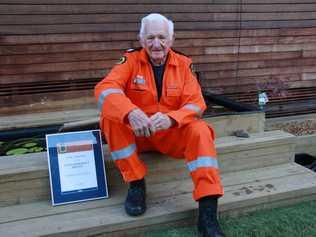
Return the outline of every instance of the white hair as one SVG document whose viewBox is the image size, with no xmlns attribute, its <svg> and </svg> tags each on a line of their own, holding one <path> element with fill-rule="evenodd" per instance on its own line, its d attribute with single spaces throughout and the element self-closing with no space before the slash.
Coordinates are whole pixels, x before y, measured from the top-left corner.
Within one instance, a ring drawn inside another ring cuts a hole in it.
<svg viewBox="0 0 316 237">
<path fill-rule="evenodd" d="M 170 20 L 168 19 L 164 16 L 160 14 L 156 13 L 152 13 L 142 18 L 141 23 L 141 25 L 139 35 L 140 39 L 143 39 L 145 35 L 145 26 L 146 22 L 156 20 L 156 21 L 160 21 L 161 23 L 165 23 L 165 21 L 168 25 L 168 31 L 169 39 L 171 40 L 173 39 L 174 31 L 174 23 Z"/>
</svg>

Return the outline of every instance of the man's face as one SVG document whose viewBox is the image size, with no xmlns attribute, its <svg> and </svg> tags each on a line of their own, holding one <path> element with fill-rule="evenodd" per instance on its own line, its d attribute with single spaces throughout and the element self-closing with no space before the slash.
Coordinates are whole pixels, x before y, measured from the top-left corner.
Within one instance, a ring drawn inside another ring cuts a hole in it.
<svg viewBox="0 0 316 237">
<path fill-rule="evenodd" d="M 168 23 L 166 22 L 162 23 L 159 21 L 148 21 L 145 25 L 145 34 L 142 40 L 141 39 L 141 44 L 146 51 L 150 58 L 150 59 L 154 65 L 159 65 L 164 64 L 169 50 L 172 45 L 172 41 L 169 36 L 168 31 Z"/>
</svg>

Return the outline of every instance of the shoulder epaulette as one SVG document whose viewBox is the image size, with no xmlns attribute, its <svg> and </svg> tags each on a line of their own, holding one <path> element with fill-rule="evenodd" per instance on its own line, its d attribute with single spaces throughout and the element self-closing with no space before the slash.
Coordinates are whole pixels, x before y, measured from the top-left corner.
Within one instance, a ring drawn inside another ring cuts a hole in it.
<svg viewBox="0 0 316 237">
<path fill-rule="evenodd" d="M 138 48 L 131 48 L 126 50 L 125 52 L 129 53 L 137 51 L 139 51 L 143 48 L 140 47 Z"/>
</svg>

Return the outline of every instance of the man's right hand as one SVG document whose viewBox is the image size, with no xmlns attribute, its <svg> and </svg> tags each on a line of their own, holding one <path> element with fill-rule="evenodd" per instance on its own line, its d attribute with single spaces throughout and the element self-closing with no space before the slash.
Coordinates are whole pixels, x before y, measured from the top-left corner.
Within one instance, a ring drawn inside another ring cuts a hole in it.
<svg viewBox="0 0 316 237">
<path fill-rule="evenodd" d="M 150 119 L 142 110 L 138 109 L 135 109 L 130 112 L 129 113 L 127 117 L 128 117 L 129 123 L 130 124 L 135 135 L 135 136 L 139 137 L 143 136 L 148 137 L 155 132 L 155 129 Z"/>
</svg>

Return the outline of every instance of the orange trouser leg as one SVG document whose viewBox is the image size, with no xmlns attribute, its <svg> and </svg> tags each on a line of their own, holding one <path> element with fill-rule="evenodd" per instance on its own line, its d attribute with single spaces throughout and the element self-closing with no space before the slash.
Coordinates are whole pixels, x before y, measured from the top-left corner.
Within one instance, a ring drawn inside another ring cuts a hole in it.
<svg viewBox="0 0 316 237">
<path fill-rule="evenodd" d="M 181 128 L 172 128 L 164 132 L 157 133 L 152 139 L 152 142 L 159 151 L 174 157 L 185 157 L 186 163 L 194 184 L 193 199 L 197 200 L 205 196 L 215 195 L 219 196 L 223 195 L 223 189 L 220 178 L 215 147 L 214 144 L 214 131 L 202 120 L 196 120 Z"/>
<path fill-rule="evenodd" d="M 100 124 L 103 131 L 106 137 L 108 143 L 112 158 L 119 169 L 122 175 L 125 182 L 130 182 L 136 180 L 143 179 L 147 171 L 147 168 L 143 161 L 138 158 L 137 150 L 140 148 L 136 144 L 134 135 L 132 131 L 129 127 L 124 124 L 119 123 L 107 120 L 108 119 L 102 119 Z"/>
</svg>

